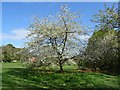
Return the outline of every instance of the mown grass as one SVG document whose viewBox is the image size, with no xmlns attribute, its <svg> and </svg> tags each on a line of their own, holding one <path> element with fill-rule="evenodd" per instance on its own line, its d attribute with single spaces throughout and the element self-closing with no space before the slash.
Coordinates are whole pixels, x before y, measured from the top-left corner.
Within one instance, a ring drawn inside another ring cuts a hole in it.
<svg viewBox="0 0 120 90">
<path fill-rule="evenodd" d="M 24 68 L 21 63 L 3 63 L 2 68 L 3 69 L 2 76 L 2 90 L 42 90 L 46 89 L 51 90 L 62 90 L 60 89 L 67 90 L 80 90 L 84 89 L 93 90 L 97 89 L 100 90 L 102 89 L 107 90 L 107 89 L 112 90 L 119 90 L 120 86 L 119 81 L 119 76 L 114 76 L 100 73 L 90 72 L 85 72 L 85 73 L 77 71 L 77 67 L 75 66 L 64 66 L 65 72 L 61 74 L 61 73 L 58 72 L 58 68 L 51 70 L 45 70 L 37 69 L 29 70 Z"/>
</svg>

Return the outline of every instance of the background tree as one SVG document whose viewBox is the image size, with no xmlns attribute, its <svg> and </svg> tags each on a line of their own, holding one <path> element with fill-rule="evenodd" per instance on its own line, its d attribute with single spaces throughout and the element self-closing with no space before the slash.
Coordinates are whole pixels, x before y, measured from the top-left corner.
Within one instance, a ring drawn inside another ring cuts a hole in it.
<svg viewBox="0 0 120 90">
<path fill-rule="evenodd" d="M 75 48 L 78 48 L 76 47 L 79 43 L 80 38 L 77 37 L 80 35 L 85 33 L 81 31 L 85 29 L 80 25 L 79 17 L 80 17 L 79 13 L 73 12 L 71 12 L 69 8 L 65 5 L 63 6 L 61 6 L 60 11 L 54 16 L 49 16 L 46 18 L 41 19 L 37 18 L 35 18 L 34 22 L 30 27 L 28 30 L 30 31 L 30 32 L 27 37 L 28 40 L 27 45 L 27 50 L 29 50 L 29 52 L 36 54 L 39 58 L 37 59 L 39 59 L 37 63 L 40 62 L 47 63 L 48 61 L 51 65 L 53 63 L 59 65 L 60 69 L 60 72 L 63 72 L 63 65 L 68 59 L 69 58 L 73 56 L 75 52 Z M 48 58 L 50 59 L 47 59 Z"/>
<path fill-rule="evenodd" d="M 89 63 L 90 67 L 94 68 L 94 69 L 98 68 L 102 70 L 110 70 L 112 71 L 117 64 L 118 62 L 117 63 L 118 57 L 118 41 L 117 36 L 118 32 L 114 30 L 105 30 L 104 32 L 101 30 L 98 31 L 97 30 L 89 40 L 88 46 L 86 50 L 87 55 L 86 57 Z"/>
<path fill-rule="evenodd" d="M 95 69 L 98 68 L 102 70 L 107 70 L 115 72 L 119 72 L 119 60 L 118 55 L 119 57 L 118 51 L 119 53 L 118 48 L 118 39 L 119 41 L 118 35 L 118 31 L 119 33 L 118 28 L 119 30 L 118 25 L 118 16 L 119 16 L 117 12 L 117 10 L 115 6 L 115 4 L 113 4 L 112 8 L 108 7 L 105 4 L 105 11 L 100 10 L 100 13 L 95 15 L 94 16 L 93 20 L 92 21 L 100 24 L 97 24 L 98 28 L 99 26 L 98 31 L 97 29 L 89 40 L 88 46 L 86 50 L 86 56 L 87 62 L 85 62 L 90 64 L 86 64 L 93 68 Z"/>
<path fill-rule="evenodd" d="M 115 3 L 111 6 L 113 7 L 109 7 L 105 4 L 104 6 L 106 8 L 103 10 L 99 10 L 99 13 L 94 15 L 93 14 L 93 19 L 91 21 L 95 23 L 96 23 L 96 29 L 98 30 L 102 30 L 100 29 L 104 30 L 109 29 L 118 28 L 118 23 L 119 21 L 118 16 L 119 18 L 118 11 L 118 4 Z"/>
<path fill-rule="evenodd" d="M 0 62 L 2 62 L 3 57 L 4 57 L 2 53 L 2 46 L 0 46 Z"/>
<path fill-rule="evenodd" d="M 2 46 L 2 50 L 1 50 L 3 58 L 1 59 L 5 62 L 10 62 L 14 60 L 20 60 L 21 55 L 20 51 L 21 49 L 20 48 L 16 48 L 11 44 L 7 44 L 6 46 Z"/>
</svg>

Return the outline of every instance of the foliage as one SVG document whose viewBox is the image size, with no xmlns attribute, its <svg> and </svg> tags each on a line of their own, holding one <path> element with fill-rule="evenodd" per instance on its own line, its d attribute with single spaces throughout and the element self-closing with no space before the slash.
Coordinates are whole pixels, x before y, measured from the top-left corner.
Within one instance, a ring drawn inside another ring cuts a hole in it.
<svg viewBox="0 0 120 90">
<path fill-rule="evenodd" d="M 83 56 L 85 65 L 87 66 L 85 67 L 93 68 L 95 71 L 97 67 L 98 68 L 102 70 L 107 70 L 111 72 L 115 72 L 119 73 L 120 72 L 119 67 L 120 63 L 119 58 L 119 54 L 118 45 L 119 37 L 118 39 L 119 31 L 115 29 L 119 27 L 118 23 L 119 21 L 118 17 L 119 19 L 118 10 L 116 8 L 115 4 L 113 4 L 113 6 L 111 8 L 106 6 L 105 4 L 105 10 L 100 10 L 99 13 L 94 15 L 92 21 L 96 23 L 98 28 L 97 29 L 93 34 L 91 38 L 89 39 L 87 49 L 86 47 L 86 51 Z"/>
<path fill-rule="evenodd" d="M 60 71 L 63 72 L 63 67 L 62 69 L 63 64 L 69 59 L 65 59 L 69 57 L 69 58 L 73 56 L 75 52 L 72 51 L 77 48 L 79 47 L 77 45 L 79 44 L 80 38 L 78 38 L 78 36 L 84 34 L 84 32 L 81 32 L 84 30 L 82 26 L 80 25 L 79 21 L 79 17 L 80 17 L 79 13 L 77 13 L 71 12 L 69 8 L 66 5 L 62 6 L 61 6 L 60 11 L 54 16 L 48 16 L 47 18 L 39 19 L 40 18 L 36 17 L 33 23 L 28 30 L 30 32 L 27 37 L 28 42 L 27 43 L 27 50 L 31 53 L 32 53 L 39 57 L 37 57 L 38 61 L 37 63 L 41 62 L 48 63 L 52 64 L 52 63 L 60 66 Z M 46 58 L 50 58 L 48 59 Z M 50 59 L 51 58 L 51 61 Z"/>
<path fill-rule="evenodd" d="M 118 61 L 118 37 L 117 39 L 118 32 L 114 30 L 99 30 L 98 32 L 97 30 L 89 40 L 88 46 L 86 50 L 86 57 L 87 61 L 89 64 L 89 66 L 94 68 L 94 69 L 98 68 L 102 70 L 110 70 L 112 72 L 116 71 L 116 69 L 117 71 L 119 67 L 118 64 L 119 64 Z"/>
<path fill-rule="evenodd" d="M 116 9 L 117 5 L 115 2 L 112 6 L 113 7 L 108 7 L 106 4 L 104 5 L 105 9 L 103 10 L 99 10 L 99 13 L 98 13 L 94 15 L 92 20 L 91 21 L 97 24 L 96 25 L 97 30 L 103 29 L 101 30 L 112 29 L 120 27 L 118 26 L 119 18 L 118 11 L 117 7 Z"/>
<path fill-rule="evenodd" d="M 21 55 L 20 50 L 22 49 L 18 48 L 15 48 L 12 44 L 8 44 L 5 46 L 0 47 L 2 48 L 1 53 L 2 51 L 2 61 L 6 62 L 10 62 L 14 60 L 20 60 Z"/>
</svg>

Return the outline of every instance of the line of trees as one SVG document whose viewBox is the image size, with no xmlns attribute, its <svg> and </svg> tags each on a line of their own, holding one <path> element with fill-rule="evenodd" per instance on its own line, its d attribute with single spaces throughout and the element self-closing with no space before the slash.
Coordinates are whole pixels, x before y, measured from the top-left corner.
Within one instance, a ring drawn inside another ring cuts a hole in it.
<svg viewBox="0 0 120 90">
<path fill-rule="evenodd" d="M 6 62 L 11 62 L 15 60 L 18 61 L 20 61 L 21 53 L 19 52 L 23 49 L 19 48 L 14 47 L 12 44 L 8 44 L 4 46 L 1 46 L 0 48 L 1 52 L 0 50 L 1 53 L 0 58 L 1 56 L 1 61 Z"/>
</svg>

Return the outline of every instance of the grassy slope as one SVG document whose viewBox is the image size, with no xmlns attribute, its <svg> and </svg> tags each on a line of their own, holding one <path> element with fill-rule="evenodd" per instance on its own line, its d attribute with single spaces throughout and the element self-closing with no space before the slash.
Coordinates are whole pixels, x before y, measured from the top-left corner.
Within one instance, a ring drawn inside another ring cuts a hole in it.
<svg viewBox="0 0 120 90">
<path fill-rule="evenodd" d="M 49 89 L 54 90 L 63 88 L 65 90 L 71 90 L 69 89 L 77 90 L 81 88 L 100 88 L 104 89 L 109 88 L 116 89 L 120 88 L 120 86 L 118 82 L 118 76 L 113 76 L 100 73 L 87 73 L 89 72 L 84 73 L 78 72 L 75 68 L 77 67 L 73 66 L 71 67 L 75 69 L 73 71 L 70 66 L 65 66 L 64 68 L 66 72 L 65 72 L 62 74 L 56 72 L 56 69 L 53 73 L 53 71 L 49 71 L 45 70 L 44 71 L 33 69 L 35 70 L 29 71 L 31 70 L 26 71 L 22 66 L 20 63 L 3 63 L 3 67 L 2 78 L 3 78 L 2 82 L 3 90 L 34 90 Z M 92 90 L 94 89 L 90 89 Z"/>
</svg>

